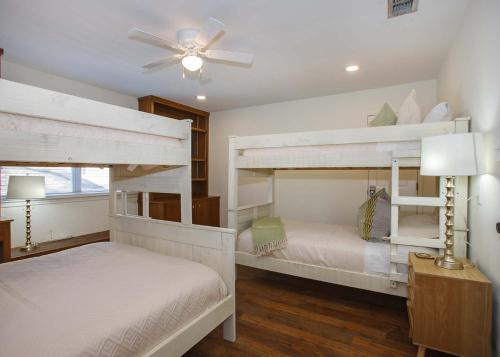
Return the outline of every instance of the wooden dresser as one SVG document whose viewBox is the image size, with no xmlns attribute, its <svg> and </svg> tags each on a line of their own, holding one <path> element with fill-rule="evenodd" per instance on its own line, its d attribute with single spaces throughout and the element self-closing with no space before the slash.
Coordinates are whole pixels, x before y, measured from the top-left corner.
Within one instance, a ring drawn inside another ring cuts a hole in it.
<svg viewBox="0 0 500 357">
<path fill-rule="evenodd" d="M 210 113 L 188 106 L 158 97 L 154 96 L 146 96 L 138 99 L 139 103 L 139 110 L 180 120 L 185 119 L 189 119 L 193 120 L 192 127 L 191 147 L 192 157 L 192 184 L 193 206 L 193 224 L 216 226 L 220 226 L 220 197 L 208 196 L 208 179 L 209 117 Z M 150 193 L 149 199 L 150 205 L 149 211 L 152 218 L 174 221 L 180 221 L 180 197 L 174 194 Z M 139 215 L 142 211 L 141 195 L 139 195 Z"/>
<path fill-rule="evenodd" d="M 4 263 L 11 260 L 11 222 L 14 220 L 0 217 L 0 263 Z"/>
<path fill-rule="evenodd" d="M 410 337 L 415 345 L 419 345 L 419 356 L 424 356 L 426 348 L 437 350 L 461 356 L 490 356 L 491 350 L 492 298 L 492 287 L 490 282 L 476 267 L 467 267 L 463 270 L 449 270 L 436 267 L 432 259 L 420 259 L 412 252 L 409 257 L 409 269 L 408 298 L 407 302 L 410 325 Z"/>
</svg>

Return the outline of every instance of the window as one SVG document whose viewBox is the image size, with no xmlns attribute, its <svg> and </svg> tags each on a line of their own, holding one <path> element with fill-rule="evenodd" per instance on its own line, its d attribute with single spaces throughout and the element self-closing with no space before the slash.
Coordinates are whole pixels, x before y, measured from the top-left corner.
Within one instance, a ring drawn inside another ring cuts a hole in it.
<svg viewBox="0 0 500 357">
<path fill-rule="evenodd" d="M 8 182 L 9 175 L 24 175 L 45 176 L 46 195 L 77 194 L 104 193 L 109 191 L 109 168 L 82 168 L 60 167 L 33 167 L 11 166 L 1 167 L 0 188 L 0 192 L 1 196 L 5 196 L 7 192 Z"/>
</svg>

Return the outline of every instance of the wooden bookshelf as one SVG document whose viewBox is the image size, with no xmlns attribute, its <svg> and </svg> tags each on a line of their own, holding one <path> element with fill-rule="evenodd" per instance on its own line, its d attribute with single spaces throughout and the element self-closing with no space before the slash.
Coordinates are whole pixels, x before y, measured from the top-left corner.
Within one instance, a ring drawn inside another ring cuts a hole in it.
<svg viewBox="0 0 500 357">
<path fill-rule="evenodd" d="M 208 178 L 209 118 L 211 113 L 195 108 L 152 95 L 139 98 L 139 110 L 180 120 L 189 119 L 193 120 L 192 127 L 191 147 L 192 153 L 192 185 L 193 203 L 196 199 L 197 204 L 193 204 L 193 223 L 200 224 L 219 226 L 219 207 L 215 207 L 219 202 L 219 197 L 208 197 Z M 171 212 L 163 214 L 165 219 L 174 220 L 180 219 L 180 215 L 177 211 L 177 207 L 175 202 L 179 199 L 176 195 L 155 193 L 150 193 L 150 214 L 153 212 Z M 162 217 L 162 213 L 158 213 L 156 218 Z M 140 210 L 143 205 L 139 202 Z M 204 212 L 205 209 L 212 212 Z M 206 217 L 212 217 L 208 221 Z M 179 211 L 180 213 L 180 200 L 179 202 Z"/>
</svg>

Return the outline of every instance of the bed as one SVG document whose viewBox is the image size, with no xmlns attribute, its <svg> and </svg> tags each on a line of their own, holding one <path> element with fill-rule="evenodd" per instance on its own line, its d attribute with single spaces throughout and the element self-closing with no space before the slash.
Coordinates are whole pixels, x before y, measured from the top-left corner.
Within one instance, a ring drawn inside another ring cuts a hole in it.
<svg viewBox="0 0 500 357">
<path fill-rule="evenodd" d="M 399 296 L 407 296 L 407 273 L 408 251 L 442 252 L 445 246 L 445 179 L 440 177 L 437 196 L 404 196 L 399 193 L 399 175 L 402 168 L 420 168 L 421 138 L 438 135 L 469 132 L 469 118 L 457 118 L 451 121 L 443 122 L 319 131 L 247 136 L 229 136 L 228 185 L 228 226 L 237 230 L 240 235 L 236 257 L 237 264 L 312 279 Z M 288 222 L 288 227 L 293 226 L 304 233 L 298 241 L 292 239 L 287 249 L 272 256 L 260 258 L 251 253 L 248 243 L 248 229 L 256 218 L 280 215 L 275 210 L 275 171 L 301 169 L 353 169 L 387 168 L 391 171 L 391 186 L 389 190 L 391 197 L 391 234 L 384 243 L 363 242 L 356 237 L 354 227 L 330 226 L 325 230 L 335 233 L 307 235 L 305 231 L 314 232 L 321 231 L 318 226 L 305 222 L 306 228 L 297 228 L 296 223 Z M 458 178 L 456 182 L 455 255 L 466 256 L 467 226 L 466 228 L 468 185 L 466 178 Z M 407 230 L 400 223 L 400 212 L 404 212 L 404 206 L 418 206 L 420 211 L 428 210 L 437 212 L 438 222 L 432 229 L 438 233 L 431 237 Z M 266 182 L 267 192 L 263 201 L 247 204 L 240 204 L 238 196 L 240 177 L 258 177 Z M 321 244 L 332 245 L 335 240 L 336 249 L 325 249 Z M 356 258 L 351 260 L 342 255 L 341 251 Z M 313 251 L 323 254 L 314 257 Z"/>
<path fill-rule="evenodd" d="M 439 135 L 463 130 L 462 120 L 458 119 L 454 121 L 421 124 L 397 125 L 390 127 L 374 127 L 277 134 L 240 137 L 232 137 L 234 142 L 230 153 L 235 159 L 234 165 L 241 169 L 296 168 L 346 168 L 361 167 L 370 168 L 391 167 L 391 160 L 395 157 L 402 157 L 401 166 L 412 167 L 419 166 L 420 147 L 421 137 Z"/>
<path fill-rule="evenodd" d="M 0 78 L 0 165 L 45 166 L 97 166 L 110 168 L 109 225 L 111 243 L 75 249 L 62 253 L 30 260 L 3 264 L 0 268 L 0 311 L 9 318 L 9 328 L 0 329 L 0 354 L 16 356 L 28 355 L 65 356 L 79 355 L 96 356 L 136 355 L 151 356 L 180 356 L 218 326 L 223 323 L 224 339 L 235 341 L 235 230 L 191 225 L 191 121 L 172 119 L 9 81 Z M 150 219 L 148 208 L 149 192 L 174 193 L 181 197 L 181 223 Z M 129 195 L 141 195 L 145 208 L 140 216 L 133 214 Z M 19 336 L 23 331 L 28 340 Z"/>
<path fill-rule="evenodd" d="M 4 356 L 131 356 L 142 355 L 228 296 L 227 287 L 217 272 L 199 263 L 151 252 L 145 249 L 118 243 L 97 243 L 49 255 L 0 265 L 0 313 L 4 328 L 0 336 L 1 351 Z M 28 344 L 25 336 L 29 336 Z"/>
<path fill-rule="evenodd" d="M 259 148 L 251 148 L 242 150 L 239 161 L 242 166 L 259 166 L 263 165 L 278 168 L 288 168 L 291 162 L 299 165 L 313 162 L 317 163 L 318 167 L 329 166 L 331 162 L 344 163 L 350 167 L 369 167 L 381 162 L 390 162 L 392 158 L 393 152 L 420 152 L 420 141 L 409 141 L 407 142 L 391 142 L 387 143 L 383 142 L 352 144 L 323 145 L 311 146 L 283 147 L 277 148 L 273 147 Z"/>
<path fill-rule="evenodd" d="M 272 257 L 278 259 L 298 262 L 306 264 L 333 268 L 383 276 L 390 276 L 390 245 L 389 240 L 378 240 L 366 241 L 360 238 L 356 226 L 329 224 L 287 219 L 282 219 L 287 237 L 287 248 L 273 252 Z M 427 215 L 409 215 L 401 219 L 400 226 L 401 233 L 407 236 L 416 236 L 424 238 L 438 239 L 438 223 L 435 216 Z M 239 234 L 236 246 L 236 251 L 248 254 L 254 254 L 251 228 L 247 228 Z M 433 254 L 437 254 L 437 249 L 422 247 L 417 247 L 418 251 Z M 408 254 L 409 248 L 402 246 L 397 250 L 399 254 Z M 400 270 L 405 272 L 405 267 L 401 265 Z"/>
</svg>

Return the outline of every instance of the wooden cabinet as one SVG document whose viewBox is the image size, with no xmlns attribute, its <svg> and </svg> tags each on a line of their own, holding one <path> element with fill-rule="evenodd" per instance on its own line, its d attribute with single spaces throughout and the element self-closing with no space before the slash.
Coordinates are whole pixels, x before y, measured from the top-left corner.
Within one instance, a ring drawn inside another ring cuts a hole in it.
<svg viewBox="0 0 500 357">
<path fill-rule="evenodd" d="M 219 197 L 208 197 L 208 173 L 209 117 L 210 113 L 178 103 L 154 96 L 146 96 L 138 99 L 139 103 L 139 110 L 180 120 L 185 119 L 189 119 L 193 120 L 191 133 L 192 179 L 193 209 L 193 223 L 202 225 L 219 226 L 220 217 Z M 157 219 L 164 219 L 172 221 L 180 221 L 180 200 L 174 194 L 151 193 L 149 198 L 150 202 L 150 217 Z M 142 212 L 140 206 L 138 211 Z"/>
<path fill-rule="evenodd" d="M 212 226 L 216 227 L 220 226 L 220 197 L 214 196 L 209 196 L 205 197 L 193 197 L 192 202 L 192 220 L 193 224 Z M 179 222 L 181 221 L 180 198 L 176 195 L 152 193 L 150 196 L 150 211 L 149 213 L 151 218 Z M 139 214 L 142 214 L 142 204 L 139 200 Z"/>
<path fill-rule="evenodd" d="M 492 287 L 490 281 L 476 268 L 469 265 L 463 270 L 447 270 L 435 266 L 432 259 L 420 259 L 412 252 L 409 257 L 408 292 L 408 298 L 407 303 L 410 327 L 410 336 L 414 344 L 419 345 L 419 355 L 424 356 L 426 347 L 460 356 L 489 356 L 491 352 L 492 294 Z"/>
<path fill-rule="evenodd" d="M 11 260 L 11 225 L 12 219 L 5 219 L 0 217 L 0 263 L 7 262 Z"/>
<path fill-rule="evenodd" d="M 196 224 L 209 226 L 220 227 L 220 197 L 213 196 L 211 197 L 197 198 L 193 198 L 193 223 Z"/>
<path fill-rule="evenodd" d="M 181 222 L 181 216 L 180 199 L 166 199 L 164 200 L 160 199 L 150 201 L 150 205 L 149 212 L 151 218 L 172 221 L 177 222 Z"/>
</svg>

